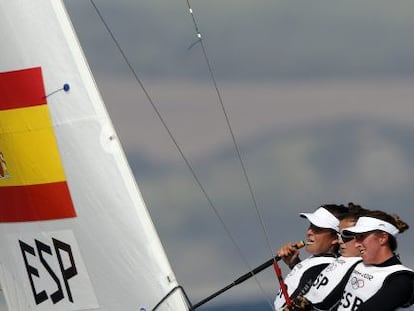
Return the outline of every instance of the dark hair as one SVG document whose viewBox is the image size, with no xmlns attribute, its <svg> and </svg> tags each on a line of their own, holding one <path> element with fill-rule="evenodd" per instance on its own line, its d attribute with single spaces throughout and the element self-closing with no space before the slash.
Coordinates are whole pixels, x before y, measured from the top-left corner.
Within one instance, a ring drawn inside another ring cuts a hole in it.
<svg viewBox="0 0 414 311">
<path fill-rule="evenodd" d="M 361 205 L 355 204 L 353 202 L 349 202 L 347 206 L 346 206 L 342 204 L 338 205 L 339 204 L 325 204 L 320 206 L 324 208 L 327 210 L 337 218 L 338 220 L 349 219 L 356 221 L 359 217 L 364 216 L 369 212 L 369 210 L 362 207 Z"/>
<path fill-rule="evenodd" d="M 401 220 L 399 216 L 395 214 L 391 215 L 379 210 L 372 210 L 374 211 L 369 211 L 365 216 L 374 218 L 382 220 L 387 222 L 393 225 L 398 229 L 399 233 L 401 233 L 409 229 L 409 225 L 403 221 Z M 397 249 L 398 245 L 397 240 L 395 237 L 390 234 L 388 234 L 388 239 L 390 248 L 393 252 Z"/>
<path fill-rule="evenodd" d="M 354 221 L 356 221 L 362 216 L 366 216 L 366 215 L 369 211 L 369 210 L 364 208 L 360 205 L 354 204 L 353 202 L 349 202 L 351 203 L 348 203 L 348 209 L 347 213 L 340 218 L 340 220 L 347 219 Z"/>
<path fill-rule="evenodd" d="M 324 204 L 319 207 L 321 207 L 327 210 L 339 220 L 340 220 L 347 214 L 348 210 L 348 209 L 345 205 L 331 204 Z"/>
</svg>

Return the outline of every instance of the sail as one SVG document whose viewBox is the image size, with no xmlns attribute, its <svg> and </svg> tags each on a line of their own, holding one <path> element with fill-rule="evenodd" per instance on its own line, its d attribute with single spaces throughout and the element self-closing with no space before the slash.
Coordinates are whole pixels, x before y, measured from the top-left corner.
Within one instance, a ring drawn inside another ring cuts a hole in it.
<svg viewBox="0 0 414 311">
<path fill-rule="evenodd" d="M 62 2 L 57 0 L 0 0 L 0 39 L 2 47 L 0 58 L 0 276 L 3 310 L 102 310 L 143 311 L 150 310 L 164 297 L 178 285 L 125 157 Z M 157 310 L 189 310 L 181 291 L 177 290 L 165 300 Z"/>
</svg>

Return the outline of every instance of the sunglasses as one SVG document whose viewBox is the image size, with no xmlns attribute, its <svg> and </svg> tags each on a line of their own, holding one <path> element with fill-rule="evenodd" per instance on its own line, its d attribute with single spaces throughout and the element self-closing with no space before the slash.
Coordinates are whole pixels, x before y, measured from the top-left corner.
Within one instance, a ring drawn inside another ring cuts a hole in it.
<svg viewBox="0 0 414 311">
<path fill-rule="evenodd" d="M 338 238 L 340 242 L 346 243 L 350 241 L 354 240 L 355 236 L 351 235 L 345 235 L 342 233 L 338 233 Z"/>
</svg>

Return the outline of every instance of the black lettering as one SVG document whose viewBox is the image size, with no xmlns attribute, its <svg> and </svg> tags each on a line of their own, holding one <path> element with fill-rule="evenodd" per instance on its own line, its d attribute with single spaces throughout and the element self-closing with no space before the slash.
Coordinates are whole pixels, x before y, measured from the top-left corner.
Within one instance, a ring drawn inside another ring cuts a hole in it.
<svg viewBox="0 0 414 311">
<path fill-rule="evenodd" d="M 73 303 L 73 300 L 71 292 L 69 285 L 68 280 L 76 275 L 77 275 L 77 271 L 70 245 L 53 238 L 52 238 L 57 257 L 65 285 L 67 292 L 69 301 Z M 65 269 L 62 259 L 61 252 L 65 252 L 69 258 L 70 262 L 70 266 Z"/>
<path fill-rule="evenodd" d="M 28 275 L 31 287 L 35 300 L 36 304 L 39 304 L 48 299 L 48 297 L 46 291 L 44 290 L 38 293 L 37 292 L 34 284 L 33 275 L 39 278 L 39 273 L 37 269 L 29 264 L 28 260 L 26 255 L 27 253 L 33 256 L 36 256 L 34 248 L 27 244 L 19 240 L 19 242 L 23 257 L 26 268 Z"/>
<path fill-rule="evenodd" d="M 47 245 L 37 240 L 35 240 L 36 245 L 38 252 L 40 260 L 40 261 L 51 277 L 52 277 L 56 284 L 58 289 L 52 294 L 50 296 L 51 298 L 53 303 L 55 304 L 64 298 L 64 296 L 61 284 L 58 278 L 49 265 L 45 259 L 43 255 L 43 253 L 48 253 L 46 254 L 52 255 L 52 253 L 51 248 Z"/>
<path fill-rule="evenodd" d="M 321 274 L 319 275 L 318 276 L 315 280 L 312 285 L 316 287 L 318 285 L 319 281 L 322 276 Z"/>
<path fill-rule="evenodd" d="M 345 308 L 348 308 L 351 304 L 350 298 L 352 298 L 352 293 L 351 293 L 344 291 L 342 297 L 340 304 L 341 305 Z"/>
<path fill-rule="evenodd" d="M 357 297 L 355 297 L 354 302 L 352 306 L 351 310 L 354 311 L 358 310 L 358 308 L 363 302 L 363 300 Z"/>
<path fill-rule="evenodd" d="M 323 277 L 317 287 L 318 290 L 321 286 L 324 286 L 328 284 L 328 279 L 327 277 Z"/>
</svg>

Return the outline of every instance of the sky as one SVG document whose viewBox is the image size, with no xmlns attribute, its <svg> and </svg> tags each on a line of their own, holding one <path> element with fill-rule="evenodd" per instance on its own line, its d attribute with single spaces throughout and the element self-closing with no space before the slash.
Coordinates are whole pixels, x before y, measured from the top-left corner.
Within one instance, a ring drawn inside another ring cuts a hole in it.
<svg viewBox="0 0 414 311">
<path fill-rule="evenodd" d="M 325 203 L 357 203 L 369 209 L 379 209 L 396 214 L 413 227 L 399 237 L 399 253 L 406 266 L 414 268 L 414 251 L 410 241 L 414 231 L 413 191 L 414 187 L 414 61 L 414 2 L 398 0 L 301 1 L 297 0 L 203 0 L 190 1 L 223 105 L 219 101 L 185 0 L 95 0 L 95 3 L 173 136 L 215 207 L 210 206 L 148 99 L 134 77 L 89 1 L 65 0 L 67 8 L 99 87 L 177 278 L 193 302 L 199 301 L 270 258 L 281 244 L 303 239 L 308 222 L 298 217 L 299 212 L 310 212 Z M 211 301 L 210 306 L 240 302 L 267 301 L 263 310 L 268 310 L 278 286 L 273 270 L 269 269 Z M 224 113 L 224 107 L 257 203 L 256 210 L 249 191 Z"/>
</svg>

